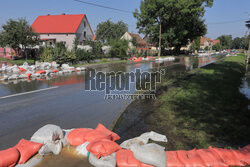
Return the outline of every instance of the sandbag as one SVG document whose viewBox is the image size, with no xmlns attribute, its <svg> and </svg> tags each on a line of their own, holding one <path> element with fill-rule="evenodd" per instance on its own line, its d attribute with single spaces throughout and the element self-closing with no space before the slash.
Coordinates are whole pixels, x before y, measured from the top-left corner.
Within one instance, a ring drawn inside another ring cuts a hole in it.
<svg viewBox="0 0 250 167">
<path fill-rule="evenodd" d="M 89 160 L 90 164 L 91 164 L 96 167 L 116 167 L 116 153 L 114 153 L 108 156 L 102 157 L 100 159 L 96 158 L 96 156 L 95 155 L 90 153 L 89 158 Z"/>
<path fill-rule="evenodd" d="M 21 139 L 17 145 L 14 147 L 19 151 L 20 155 L 20 158 L 18 162 L 18 164 L 23 164 L 27 162 L 27 160 L 29 160 L 33 155 L 37 153 L 39 149 L 43 146 L 43 144 L 30 141 L 24 140 L 26 139 Z"/>
<path fill-rule="evenodd" d="M 185 166 L 179 159 L 177 155 L 176 151 L 166 151 L 167 163 L 167 167 L 185 167 Z"/>
<path fill-rule="evenodd" d="M 45 144 L 45 143 L 50 142 L 50 143 L 54 141 L 63 139 L 64 138 L 64 134 L 61 128 L 58 126 L 50 124 L 49 124 L 47 125 L 46 125 L 37 130 L 31 138 L 31 142 L 32 141 Z"/>
<path fill-rule="evenodd" d="M 149 143 L 151 144 L 142 145 L 138 145 L 136 144 L 132 145 L 130 149 L 133 153 L 136 159 L 146 164 L 152 165 L 158 167 L 166 167 L 166 159 L 165 148 L 161 146 L 154 143 Z"/>
<path fill-rule="evenodd" d="M 97 130 L 93 130 L 91 131 L 85 135 L 85 141 L 91 142 L 102 139 L 107 139 L 111 140 L 112 136 L 110 135 L 112 134 L 108 135 L 105 133 Z"/>
<path fill-rule="evenodd" d="M 62 149 L 62 142 L 59 140 L 56 141 L 52 143 L 48 142 L 42 146 L 40 150 L 39 149 L 39 154 L 42 155 L 46 155 L 52 153 L 55 155 L 59 155 Z"/>
<path fill-rule="evenodd" d="M 101 139 L 103 140 L 98 140 L 90 143 L 87 147 L 87 150 L 91 153 L 97 156 L 97 158 L 104 157 L 110 155 L 115 152 L 121 149 L 121 147 L 116 143 L 110 140 L 106 139 Z"/>
<path fill-rule="evenodd" d="M 63 148 L 64 147 L 68 145 L 69 145 L 68 136 L 69 133 L 73 130 L 75 129 L 71 129 L 67 130 L 63 129 L 64 137 L 61 141 L 62 141 Z"/>
<path fill-rule="evenodd" d="M 39 156 L 38 158 L 37 156 L 33 158 L 28 161 L 24 164 L 19 164 L 14 167 L 34 167 L 41 162 L 42 162 L 43 158 L 43 156 Z"/>
<path fill-rule="evenodd" d="M 68 141 L 71 146 L 78 146 L 86 142 L 85 137 L 89 132 L 93 131 L 92 129 L 78 128 L 79 129 L 75 129 L 69 132 L 67 137 Z"/>
<path fill-rule="evenodd" d="M 109 130 L 103 125 L 99 123 L 97 127 L 96 126 L 96 130 L 97 130 L 106 134 L 107 135 L 111 135 L 111 140 L 114 141 L 121 139 L 119 138 L 121 137 L 117 134 Z"/>
<path fill-rule="evenodd" d="M 144 145 L 148 143 L 149 139 L 153 140 L 154 141 L 167 142 L 167 137 L 164 135 L 157 133 L 153 131 L 145 133 L 144 133 L 138 137 L 137 137 L 127 140 L 120 144 L 121 147 L 126 149 L 130 149 L 131 146 L 135 144 L 140 145 Z"/>
<path fill-rule="evenodd" d="M 229 166 L 244 166 L 246 165 L 237 158 L 237 157 L 231 150 L 219 148 L 212 148 L 210 145 L 209 149 L 214 152 L 218 154 L 219 155 L 222 160 L 223 158 L 224 163 L 228 165 Z"/>
<path fill-rule="evenodd" d="M 196 151 L 200 156 L 204 162 L 204 163 L 206 166 L 221 167 L 225 167 L 229 165 L 226 165 L 221 157 L 217 154 L 216 154 L 210 150 L 208 149 L 198 149 L 200 150 L 196 150 Z M 168 164 L 168 161 L 167 162 Z"/>
<path fill-rule="evenodd" d="M 19 159 L 20 155 L 19 151 L 15 148 L 9 148 L 9 149 L 1 151 L 0 152 L 0 167 L 11 167 L 15 166 Z"/>
<path fill-rule="evenodd" d="M 241 148 L 238 150 L 234 150 L 234 152 L 233 152 L 240 161 L 246 164 L 250 165 L 250 146 L 249 148 L 250 144 L 249 146 L 244 146 L 246 147 Z"/>
<path fill-rule="evenodd" d="M 184 165 L 185 166 L 205 166 L 205 163 L 199 155 L 195 150 L 187 151 L 181 150 L 180 150 L 176 151 L 176 152 L 179 159 Z"/>
<path fill-rule="evenodd" d="M 79 155 L 88 156 L 89 152 L 88 153 L 87 147 L 89 143 L 90 142 L 86 142 L 81 145 L 77 146 L 76 150 Z"/>
<path fill-rule="evenodd" d="M 117 166 L 120 167 L 154 167 L 150 165 L 148 165 L 138 161 L 134 156 L 132 151 L 128 150 L 125 150 L 123 149 L 116 152 L 116 156 Z"/>
</svg>

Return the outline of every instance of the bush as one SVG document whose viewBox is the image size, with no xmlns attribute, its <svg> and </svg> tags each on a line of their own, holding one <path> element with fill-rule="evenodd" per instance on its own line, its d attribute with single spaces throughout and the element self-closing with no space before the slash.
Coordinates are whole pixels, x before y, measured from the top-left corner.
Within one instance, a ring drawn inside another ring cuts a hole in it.
<svg viewBox="0 0 250 167">
<path fill-rule="evenodd" d="M 124 40 L 116 39 L 118 40 L 113 40 L 111 43 L 110 55 L 110 57 L 115 58 L 113 57 L 124 59 L 127 57 L 128 43 L 128 41 Z"/>
<path fill-rule="evenodd" d="M 91 52 L 88 52 L 82 49 L 77 49 L 76 54 L 76 60 L 79 61 L 87 61 L 89 64 L 90 61 L 95 59 L 95 56 L 92 56 Z"/>
</svg>

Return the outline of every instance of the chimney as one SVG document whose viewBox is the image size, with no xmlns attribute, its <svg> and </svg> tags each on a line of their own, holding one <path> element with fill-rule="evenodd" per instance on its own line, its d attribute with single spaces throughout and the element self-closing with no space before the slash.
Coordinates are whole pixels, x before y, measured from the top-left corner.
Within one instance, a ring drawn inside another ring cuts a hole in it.
<svg viewBox="0 0 250 167">
<path fill-rule="evenodd" d="M 65 15 L 65 13 L 62 13 L 62 15 Z"/>
<path fill-rule="evenodd" d="M 47 16 L 50 16 L 50 14 L 47 14 Z"/>
</svg>

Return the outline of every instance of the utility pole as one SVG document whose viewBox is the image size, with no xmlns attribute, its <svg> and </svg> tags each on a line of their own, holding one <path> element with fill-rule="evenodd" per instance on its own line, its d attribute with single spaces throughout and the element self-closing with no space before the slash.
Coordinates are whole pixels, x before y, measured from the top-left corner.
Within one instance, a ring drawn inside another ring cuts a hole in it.
<svg viewBox="0 0 250 167">
<path fill-rule="evenodd" d="M 159 48 L 158 57 L 162 56 L 161 55 L 161 40 L 162 26 L 161 21 L 160 19 L 160 24 L 159 37 Z"/>
</svg>

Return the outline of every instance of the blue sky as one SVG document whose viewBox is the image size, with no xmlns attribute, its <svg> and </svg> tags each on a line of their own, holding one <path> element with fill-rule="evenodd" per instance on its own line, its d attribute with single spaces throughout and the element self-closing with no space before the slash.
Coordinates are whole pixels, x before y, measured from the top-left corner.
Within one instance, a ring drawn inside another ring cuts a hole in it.
<svg viewBox="0 0 250 167">
<path fill-rule="evenodd" d="M 9 18 L 15 19 L 21 17 L 26 18 L 31 25 L 36 17 L 40 15 L 53 14 L 60 14 L 64 13 L 69 14 L 78 14 L 82 13 L 87 14 L 88 19 L 94 31 L 97 25 L 97 24 L 108 19 L 115 22 L 121 20 L 125 21 L 129 26 L 129 31 L 133 32 L 137 32 L 136 27 L 136 21 L 131 14 L 119 12 L 87 5 L 71 0 L 10 0 L 1 2 L 0 19 L 0 25 L 4 24 Z M 206 36 L 213 38 L 213 39 L 221 35 L 226 34 L 230 34 L 234 37 L 240 37 L 244 36 L 247 30 L 244 24 L 244 21 L 240 21 L 232 23 L 222 24 L 217 24 L 223 22 L 228 22 L 246 19 L 250 17 L 250 0 L 214 0 L 214 4 L 212 8 L 207 8 L 207 11 L 205 15 L 206 23 L 208 23 L 208 33 Z M 140 4 L 140 0 L 83 0 L 89 2 L 96 3 L 107 6 L 121 9 L 130 11 L 134 11 L 135 8 L 139 8 Z"/>
</svg>

